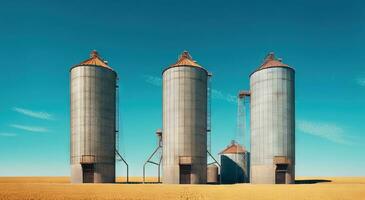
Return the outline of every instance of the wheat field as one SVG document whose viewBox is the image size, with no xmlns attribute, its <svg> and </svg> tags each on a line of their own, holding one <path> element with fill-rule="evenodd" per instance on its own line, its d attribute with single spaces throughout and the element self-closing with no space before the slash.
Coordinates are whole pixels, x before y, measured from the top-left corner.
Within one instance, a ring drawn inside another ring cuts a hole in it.
<svg viewBox="0 0 365 200">
<path fill-rule="evenodd" d="M 100 199 L 104 200 L 111 199 L 134 199 L 139 200 L 146 199 L 171 200 L 169 199 L 190 200 L 219 199 L 271 200 L 276 199 L 311 200 L 365 200 L 365 177 L 302 177 L 297 180 L 298 184 L 288 185 L 261 185 L 245 184 L 223 185 L 175 185 L 153 184 L 123 184 L 124 178 L 118 178 L 116 184 L 69 184 L 69 177 L 0 177 L 0 200 L 26 200 L 49 199 L 53 200 L 68 199 L 83 200 Z M 140 182 L 142 177 L 131 177 L 129 181 L 136 182 Z M 148 177 L 147 181 L 151 182 L 156 181 L 155 177 Z"/>
</svg>

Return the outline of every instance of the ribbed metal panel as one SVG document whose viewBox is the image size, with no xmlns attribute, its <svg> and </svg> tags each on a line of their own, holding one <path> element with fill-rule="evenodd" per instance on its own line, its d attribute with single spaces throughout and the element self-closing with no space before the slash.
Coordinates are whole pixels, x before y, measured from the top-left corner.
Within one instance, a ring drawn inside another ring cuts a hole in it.
<svg viewBox="0 0 365 200">
<path fill-rule="evenodd" d="M 192 184 L 205 184 L 207 180 L 207 90 L 207 79 L 208 75 L 204 68 L 188 66 L 171 67 L 163 72 L 163 78 L 163 183 L 178 184 L 180 179 L 180 171 L 179 165 L 183 162 L 191 163 L 191 169 L 192 173 L 190 179 Z"/>
<path fill-rule="evenodd" d="M 288 67 L 274 67 L 259 70 L 252 74 L 250 78 L 251 98 L 251 183 L 275 183 L 275 169 L 276 171 L 275 157 L 284 157 L 290 162 L 286 179 L 286 183 L 294 183 L 295 173 L 295 130 L 294 77 L 295 74 L 293 69 Z"/>
<path fill-rule="evenodd" d="M 215 184 L 219 183 L 218 172 L 218 166 L 215 164 L 210 164 L 209 166 L 208 164 L 207 171 L 207 183 L 214 184 Z"/>
<path fill-rule="evenodd" d="M 78 66 L 72 68 L 70 73 L 71 89 L 71 149 L 70 153 L 71 165 L 71 182 L 76 183 L 83 183 L 82 179 L 83 175 L 81 163 L 93 164 L 94 168 L 94 173 L 93 175 L 95 183 L 108 183 L 115 182 L 115 150 L 116 94 L 116 73 L 108 68 L 95 66 Z"/>
<path fill-rule="evenodd" d="M 225 154 L 221 154 L 221 174 L 220 172 L 221 179 L 221 183 L 224 184 L 244 183 L 249 181 L 248 176 L 249 178 L 249 155 L 246 151 L 245 153 Z"/>
</svg>

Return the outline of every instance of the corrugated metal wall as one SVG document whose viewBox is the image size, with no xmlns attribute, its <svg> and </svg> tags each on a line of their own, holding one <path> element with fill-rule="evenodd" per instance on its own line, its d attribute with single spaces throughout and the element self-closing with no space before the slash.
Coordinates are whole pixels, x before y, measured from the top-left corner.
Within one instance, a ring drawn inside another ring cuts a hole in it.
<svg viewBox="0 0 365 200">
<path fill-rule="evenodd" d="M 71 148 L 71 182 L 75 183 L 79 183 L 83 182 L 82 177 L 82 171 L 81 162 L 94 163 L 94 182 L 98 183 L 115 182 L 115 144 L 116 88 L 116 73 L 109 69 L 103 67 L 93 66 L 78 66 L 71 69 Z"/>
<path fill-rule="evenodd" d="M 249 167 L 248 163 L 249 159 L 248 157 L 248 153 L 238 153 L 234 154 L 221 154 L 221 173 L 220 175 L 221 179 L 221 183 L 224 184 L 242 183 L 249 182 L 248 178 L 249 176 Z"/>
<path fill-rule="evenodd" d="M 180 157 L 191 157 L 192 166 L 191 183 L 195 184 L 202 183 L 206 184 L 207 178 L 207 91 L 207 72 L 203 69 L 198 67 L 180 66 L 167 69 L 163 74 L 163 183 L 179 184 L 179 161 Z"/>
<path fill-rule="evenodd" d="M 295 177 L 294 173 L 295 161 L 295 127 L 294 76 L 294 70 L 288 67 L 274 67 L 259 70 L 252 74 L 250 78 L 251 98 L 251 183 L 275 183 L 275 171 L 276 167 L 274 159 L 275 156 L 283 156 L 290 160 L 289 172 L 287 176 L 287 183 L 293 183 Z"/>
<path fill-rule="evenodd" d="M 219 176 L 218 171 L 219 169 L 217 165 L 215 164 L 210 164 L 209 166 L 208 164 L 207 171 L 207 183 L 214 184 L 220 183 L 219 182 Z"/>
</svg>

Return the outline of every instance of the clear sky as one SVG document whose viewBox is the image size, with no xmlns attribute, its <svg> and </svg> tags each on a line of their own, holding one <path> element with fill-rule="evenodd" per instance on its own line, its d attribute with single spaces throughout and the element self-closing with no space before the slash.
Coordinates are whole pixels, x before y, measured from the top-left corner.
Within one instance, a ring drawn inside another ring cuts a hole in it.
<svg viewBox="0 0 365 200">
<path fill-rule="evenodd" d="M 69 175 L 69 70 L 71 66 L 88 58 L 91 50 L 96 49 L 119 74 L 121 129 L 120 148 L 131 167 L 131 175 L 141 176 L 143 163 L 156 145 L 155 129 L 161 127 L 161 92 L 160 81 L 162 69 L 174 62 L 183 50 L 188 50 L 200 64 L 213 73 L 212 126 L 212 151 L 215 156 L 236 136 L 236 109 L 235 96 L 240 89 L 248 89 L 248 75 L 260 64 L 267 53 L 273 51 L 288 64 L 296 69 L 296 175 L 350 176 L 365 175 L 365 122 L 365 50 L 365 3 L 361 1 L 308 0 L 298 1 L 246 1 L 242 0 L 198 1 L 194 0 L 174 1 L 168 0 L 134 1 L 24 1 L 1 1 L 0 12 L 0 163 L 0 176 L 25 175 Z M 118 164 L 118 175 L 122 175 L 121 164 Z M 153 176 L 152 169 L 147 172 Z"/>
</svg>

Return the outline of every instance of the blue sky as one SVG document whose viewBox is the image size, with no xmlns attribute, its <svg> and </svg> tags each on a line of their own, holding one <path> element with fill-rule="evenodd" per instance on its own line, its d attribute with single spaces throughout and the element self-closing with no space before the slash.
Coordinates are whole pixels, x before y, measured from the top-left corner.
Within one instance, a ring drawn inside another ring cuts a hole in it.
<svg viewBox="0 0 365 200">
<path fill-rule="evenodd" d="M 235 96 L 239 90 L 248 89 L 248 76 L 258 66 L 269 51 L 273 51 L 288 64 L 296 69 L 296 159 L 297 175 L 330 176 L 365 176 L 364 142 L 365 118 L 365 52 L 365 4 L 361 1 L 316 1 L 312 0 L 294 1 L 192 1 L 160 1 L 13 1 L 1 1 L 0 14 L 0 83 L 1 87 L 0 104 L 0 176 L 37 175 L 69 175 L 69 68 L 87 58 L 91 50 L 96 49 L 118 73 L 120 80 L 120 100 L 121 128 L 120 149 L 131 166 L 131 175 L 141 176 L 143 163 L 156 145 L 155 129 L 161 127 L 161 92 L 160 81 L 162 69 L 174 62 L 183 50 L 188 50 L 199 63 L 213 73 L 212 126 L 212 151 L 214 156 L 236 137 L 236 109 Z M 118 163 L 118 175 L 123 174 Z M 149 169 L 148 174 L 153 175 L 155 170 Z"/>
</svg>

